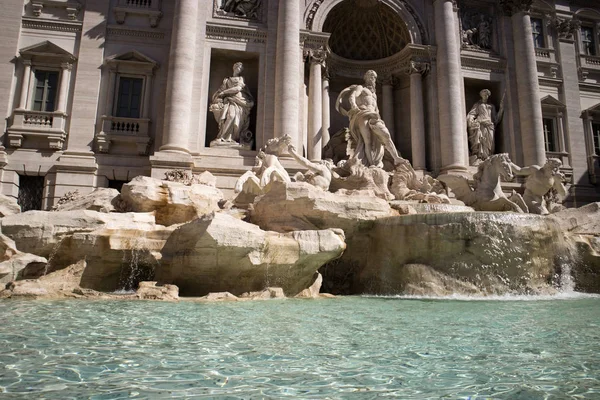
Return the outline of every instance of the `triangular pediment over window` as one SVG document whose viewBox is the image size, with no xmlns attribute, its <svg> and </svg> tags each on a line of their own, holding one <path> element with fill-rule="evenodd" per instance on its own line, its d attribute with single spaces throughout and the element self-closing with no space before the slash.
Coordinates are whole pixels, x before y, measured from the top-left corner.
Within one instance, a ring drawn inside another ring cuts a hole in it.
<svg viewBox="0 0 600 400">
<path fill-rule="evenodd" d="M 134 50 L 129 52 L 109 57 L 106 61 L 107 63 L 114 62 L 130 62 L 139 63 L 150 64 L 154 67 L 157 67 L 159 65 L 156 61 L 149 57 L 137 51 Z"/>
<path fill-rule="evenodd" d="M 582 116 L 588 115 L 592 115 L 594 114 L 599 115 L 600 113 L 600 103 L 597 104 L 587 109 L 582 112 Z"/>
<path fill-rule="evenodd" d="M 550 95 L 548 95 L 541 99 L 541 102 L 542 106 L 546 106 L 550 107 L 559 108 L 563 109 L 566 108 L 566 105 Z"/>
<path fill-rule="evenodd" d="M 76 60 L 76 57 L 72 54 L 59 46 L 49 41 L 45 41 L 22 49 L 19 51 L 21 58 L 25 59 L 42 58 L 47 58 L 56 59 L 65 62 L 72 62 Z"/>
</svg>

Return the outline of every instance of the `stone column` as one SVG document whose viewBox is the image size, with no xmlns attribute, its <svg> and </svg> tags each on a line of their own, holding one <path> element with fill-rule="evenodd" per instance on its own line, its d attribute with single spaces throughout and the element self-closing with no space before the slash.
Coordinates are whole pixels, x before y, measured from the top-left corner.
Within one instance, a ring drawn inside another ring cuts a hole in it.
<svg viewBox="0 0 600 400">
<path fill-rule="evenodd" d="M 274 136 L 290 135 L 294 144 L 299 148 L 300 143 L 299 114 L 299 86 L 298 76 L 300 72 L 301 53 L 300 46 L 300 0 L 280 0 L 278 7 L 277 45 L 275 77 L 276 81 L 274 127 Z"/>
<path fill-rule="evenodd" d="M 563 89 L 560 100 L 566 105 L 567 139 L 565 144 L 565 136 L 562 130 L 562 124 L 559 124 L 559 141 L 561 145 L 560 151 L 570 152 L 571 165 L 573 169 L 573 185 L 570 192 L 577 198 L 581 191 L 580 186 L 590 185 L 588 161 L 588 149 L 586 145 L 586 134 L 580 117 L 581 109 L 579 78 L 576 60 L 579 56 L 575 44 L 580 24 L 575 20 L 566 18 L 562 19 L 557 18 L 554 24 L 558 39 L 558 51 L 560 59 L 563 82 Z M 558 122 L 563 122 L 561 117 Z"/>
<path fill-rule="evenodd" d="M 142 118 L 146 119 L 149 118 L 150 108 L 150 102 L 152 86 L 152 76 L 153 75 L 149 74 L 145 76 L 145 83 L 143 103 L 143 107 Z"/>
<path fill-rule="evenodd" d="M 464 85 L 459 61 L 460 51 L 460 45 L 457 34 L 458 29 L 453 0 L 435 0 L 434 5 L 436 41 L 437 49 L 437 78 L 441 157 L 442 164 L 441 173 L 466 171 L 467 157 L 465 150 L 466 131 L 463 130 L 464 111 L 462 105 L 462 93 Z"/>
<path fill-rule="evenodd" d="M 19 109 L 26 109 L 28 96 L 30 79 L 31 71 L 31 60 L 23 60 L 24 68 L 23 72 L 21 89 L 19 103 Z"/>
<path fill-rule="evenodd" d="M 392 138 L 395 137 L 395 131 L 394 108 L 394 99 L 393 76 L 385 76 L 382 81 L 382 117 L 390 133 Z"/>
<path fill-rule="evenodd" d="M 72 68 L 72 63 L 64 63 L 60 65 L 62 70 L 61 73 L 58 98 L 57 107 L 56 111 L 66 113 L 67 109 L 68 92 L 70 80 L 70 76 Z"/>
<path fill-rule="evenodd" d="M 176 0 L 169 63 L 165 108 L 165 117 L 162 141 L 161 151 L 171 151 L 189 153 L 190 112 L 193 93 L 194 71 L 195 63 L 198 11 L 199 4 L 198 0 Z"/>
<path fill-rule="evenodd" d="M 324 50 L 315 50 L 311 49 L 305 51 L 310 65 L 310 70 L 308 94 L 308 110 L 307 155 L 309 160 L 321 160 L 323 119 L 322 112 L 323 107 L 322 102 L 322 70 L 325 54 Z"/>
<path fill-rule="evenodd" d="M 544 165 L 546 158 L 545 153 L 541 101 L 539 93 L 538 71 L 529 12 L 532 2 L 531 0 L 502 0 L 501 3 L 506 14 L 511 17 L 514 40 L 514 56 L 516 60 L 516 79 L 519 102 L 520 127 L 525 165 Z"/>
<path fill-rule="evenodd" d="M 425 130 L 424 104 L 423 99 L 423 94 L 422 75 L 427 72 L 429 65 L 411 62 L 408 72 L 410 75 L 410 82 L 411 138 L 412 163 L 414 170 L 426 170 L 426 153 Z"/>
<path fill-rule="evenodd" d="M 327 145 L 330 139 L 330 129 L 331 123 L 330 108 L 329 85 L 329 78 L 326 70 L 322 81 L 322 144 L 323 148 Z"/>
</svg>

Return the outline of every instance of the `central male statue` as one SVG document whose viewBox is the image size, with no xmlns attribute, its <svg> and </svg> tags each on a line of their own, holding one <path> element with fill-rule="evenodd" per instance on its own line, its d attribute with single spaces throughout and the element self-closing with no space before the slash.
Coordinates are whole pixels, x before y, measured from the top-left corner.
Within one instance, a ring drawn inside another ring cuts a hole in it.
<svg viewBox="0 0 600 400">
<path fill-rule="evenodd" d="M 354 151 L 349 160 L 350 164 L 361 163 L 366 166 L 383 167 L 384 150 L 387 150 L 392 157 L 395 165 L 401 163 L 404 159 L 399 155 L 393 142 L 389 131 L 380 116 L 377 104 L 376 87 L 377 73 L 369 69 L 364 76 L 364 85 L 352 85 L 341 92 L 336 102 L 336 110 L 349 118 L 349 127 Z"/>
</svg>

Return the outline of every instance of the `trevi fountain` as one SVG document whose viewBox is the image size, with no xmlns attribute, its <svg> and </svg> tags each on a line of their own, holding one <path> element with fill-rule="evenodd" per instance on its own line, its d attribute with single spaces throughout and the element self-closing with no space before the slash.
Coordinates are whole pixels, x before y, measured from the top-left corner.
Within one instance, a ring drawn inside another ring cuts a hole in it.
<svg viewBox="0 0 600 400">
<path fill-rule="evenodd" d="M 211 172 L 167 171 L 163 180 L 138 175 L 119 190 L 101 188 L 89 194 L 67 193 L 52 210 L 21 212 L 15 201 L 3 196 L 0 214 L 2 254 L 0 304 L 4 321 L 0 330 L 0 391 L 3 398 L 308 398 L 490 398 L 529 399 L 598 398 L 600 391 L 599 359 L 600 289 L 600 202 L 577 208 L 564 208 L 565 182 L 560 160 L 550 159 L 543 165 L 518 166 L 505 154 L 494 154 L 494 128 L 504 116 L 488 100 L 491 91 L 485 89 L 466 117 L 472 165 L 467 173 L 432 176 L 418 172 L 398 152 L 377 106 L 375 71 L 365 71 L 364 79 L 340 92 L 335 108 L 348 122 L 323 151 L 330 158 L 309 161 L 284 132 L 258 150 L 255 166 L 237 180 L 234 197 L 224 195 Z M 243 64 L 238 62 L 211 99 L 210 109 L 220 130 L 211 147 L 247 148 L 253 139 L 248 127 L 254 100 L 244 86 Z"/>
</svg>

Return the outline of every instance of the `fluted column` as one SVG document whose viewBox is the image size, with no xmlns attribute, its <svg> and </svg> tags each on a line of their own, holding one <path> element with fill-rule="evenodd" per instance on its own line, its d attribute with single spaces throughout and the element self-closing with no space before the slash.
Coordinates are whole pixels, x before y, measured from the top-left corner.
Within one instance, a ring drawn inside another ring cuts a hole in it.
<svg viewBox="0 0 600 400">
<path fill-rule="evenodd" d="M 165 119 L 163 132 L 162 145 L 159 151 L 175 151 L 188 153 L 190 125 L 190 106 L 192 102 L 196 46 L 198 11 L 199 4 L 198 0 L 176 0 L 170 51 L 165 110 Z"/>
<path fill-rule="evenodd" d="M 442 172 L 460 172 L 466 170 L 467 160 L 464 143 L 465 143 L 466 133 L 463 129 L 464 114 L 462 104 L 463 79 L 459 62 L 460 52 L 460 45 L 457 34 L 458 30 L 453 0 L 434 0 L 437 54 L 437 77 L 441 156 L 442 166 Z"/>
<path fill-rule="evenodd" d="M 330 106 L 329 83 L 329 78 L 326 70 L 322 80 L 322 144 L 323 148 L 327 145 L 330 139 L 330 129 L 331 123 Z"/>
<path fill-rule="evenodd" d="M 426 64 L 411 62 L 408 72 L 410 75 L 410 94 L 411 126 L 411 139 L 412 165 L 415 170 L 426 170 L 426 154 L 425 131 L 425 124 L 422 79 L 422 74 L 426 73 L 428 69 L 428 65 Z"/>
<path fill-rule="evenodd" d="M 395 131 L 394 106 L 393 83 L 393 76 L 386 76 L 382 81 L 382 117 L 392 137 L 394 137 Z"/>
<path fill-rule="evenodd" d="M 70 76 L 72 67 L 72 63 L 64 63 L 60 65 L 62 69 L 60 79 L 59 91 L 58 98 L 57 107 L 56 111 L 62 112 L 66 112 L 68 95 L 68 91 L 70 80 Z"/>
<path fill-rule="evenodd" d="M 529 12 L 532 2 L 531 0 L 502 0 L 502 5 L 506 14 L 511 17 L 514 40 L 514 56 L 516 60 L 516 76 L 520 121 L 520 127 L 525 165 L 543 165 L 546 159 L 545 154 L 542 113 L 537 70 L 537 64 L 532 34 L 531 22 Z"/>
<path fill-rule="evenodd" d="M 31 71 L 31 60 L 26 59 L 23 60 L 24 68 L 23 72 L 21 90 L 19 102 L 19 109 L 25 109 L 27 104 L 27 100 L 29 88 L 30 79 Z"/>
<path fill-rule="evenodd" d="M 291 135 L 293 144 L 299 145 L 300 138 L 299 119 L 299 83 L 298 76 L 300 72 L 301 53 L 300 44 L 300 0 L 279 0 L 277 35 L 276 76 L 275 108 L 274 123 L 275 136 Z"/>
<path fill-rule="evenodd" d="M 309 160 L 321 160 L 322 140 L 323 118 L 322 113 L 323 109 L 322 94 L 323 96 L 322 81 L 322 70 L 325 54 L 324 50 L 315 50 L 311 49 L 305 51 L 310 65 L 309 85 L 308 92 L 309 97 L 308 102 L 308 121 L 307 154 Z"/>
</svg>

